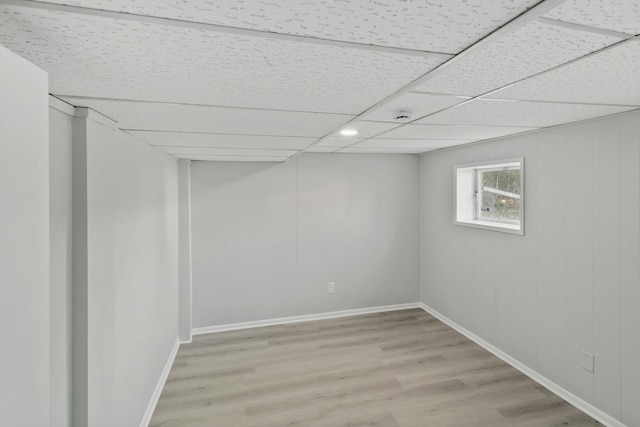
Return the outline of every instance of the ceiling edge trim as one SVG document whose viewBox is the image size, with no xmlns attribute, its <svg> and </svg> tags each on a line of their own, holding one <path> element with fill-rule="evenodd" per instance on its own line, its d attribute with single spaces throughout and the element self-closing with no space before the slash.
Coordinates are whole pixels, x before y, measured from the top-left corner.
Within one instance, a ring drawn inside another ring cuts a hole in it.
<svg viewBox="0 0 640 427">
<path fill-rule="evenodd" d="M 75 116 L 75 107 L 72 105 L 50 94 L 49 97 L 49 107 L 61 112 L 70 116 Z"/>
</svg>

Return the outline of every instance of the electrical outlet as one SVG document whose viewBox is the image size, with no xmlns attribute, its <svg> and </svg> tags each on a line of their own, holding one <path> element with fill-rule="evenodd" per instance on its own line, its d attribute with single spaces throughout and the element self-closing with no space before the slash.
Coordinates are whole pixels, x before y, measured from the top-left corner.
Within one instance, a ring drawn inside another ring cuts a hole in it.
<svg viewBox="0 0 640 427">
<path fill-rule="evenodd" d="M 582 356 L 581 367 L 587 371 L 593 373 L 594 371 L 594 355 L 586 351 L 582 351 Z"/>
<path fill-rule="evenodd" d="M 335 293 L 335 282 L 328 282 L 328 293 Z"/>
</svg>

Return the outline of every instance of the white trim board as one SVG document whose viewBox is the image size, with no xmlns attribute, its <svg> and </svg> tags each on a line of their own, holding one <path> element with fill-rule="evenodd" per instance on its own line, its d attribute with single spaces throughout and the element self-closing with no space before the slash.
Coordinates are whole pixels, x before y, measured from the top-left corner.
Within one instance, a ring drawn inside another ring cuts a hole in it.
<svg viewBox="0 0 640 427">
<path fill-rule="evenodd" d="M 54 96 L 49 95 L 49 107 L 59 111 L 70 116 L 75 116 L 75 107 L 72 105 Z"/>
<path fill-rule="evenodd" d="M 98 123 L 115 130 L 121 130 L 118 126 L 117 122 L 88 107 L 75 107 L 75 117 L 90 119 Z"/>
<path fill-rule="evenodd" d="M 560 397 L 572 405 L 606 426 L 611 427 L 627 427 L 625 424 L 609 415 L 560 386 L 545 377 L 481 338 L 424 303 L 419 303 L 418 306 L 428 313 L 471 340 L 488 351 Z"/>
<path fill-rule="evenodd" d="M 197 335 L 220 332 L 261 327 L 303 322 L 308 321 L 328 319 L 352 316 L 375 313 L 403 310 L 415 308 L 422 308 L 421 303 L 407 303 L 400 304 L 354 309 L 295 316 L 238 323 L 192 328 L 192 335 Z"/>
<path fill-rule="evenodd" d="M 175 342 L 167 361 L 155 388 L 140 424 L 140 427 L 148 427 L 152 417 L 169 374 L 178 351 L 181 343 L 178 337 Z"/>
</svg>

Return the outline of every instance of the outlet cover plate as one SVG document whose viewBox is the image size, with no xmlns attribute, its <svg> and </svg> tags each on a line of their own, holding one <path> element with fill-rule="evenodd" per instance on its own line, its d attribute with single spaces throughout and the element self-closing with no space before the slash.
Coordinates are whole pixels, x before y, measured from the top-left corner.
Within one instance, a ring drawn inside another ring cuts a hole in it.
<svg viewBox="0 0 640 427">
<path fill-rule="evenodd" d="M 593 373 L 594 371 L 594 355 L 586 351 L 582 351 L 582 356 L 581 367 L 587 371 Z"/>
<path fill-rule="evenodd" d="M 328 293 L 335 293 L 335 282 L 328 282 Z"/>
</svg>

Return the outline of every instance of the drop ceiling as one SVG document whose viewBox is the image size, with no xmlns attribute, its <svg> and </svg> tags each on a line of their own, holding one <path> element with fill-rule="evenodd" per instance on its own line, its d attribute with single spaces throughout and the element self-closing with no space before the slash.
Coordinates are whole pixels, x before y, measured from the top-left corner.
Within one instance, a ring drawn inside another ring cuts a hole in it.
<svg viewBox="0 0 640 427">
<path fill-rule="evenodd" d="M 199 0 L 176 2 L 165 0 L 68 0 L 58 1 L 0 0 L 0 43 L 49 72 L 51 94 L 75 106 L 88 107 L 112 119 L 125 132 L 175 157 L 207 161 L 285 161 L 303 152 L 344 153 L 418 153 L 540 129 L 640 108 L 640 3 L 634 0 L 408 0 L 403 2 L 363 0 L 280 0 Z M 357 136 L 341 136 L 340 130 L 358 130 Z"/>
</svg>

